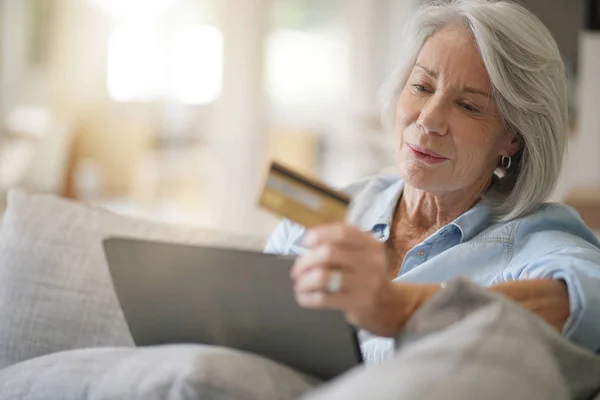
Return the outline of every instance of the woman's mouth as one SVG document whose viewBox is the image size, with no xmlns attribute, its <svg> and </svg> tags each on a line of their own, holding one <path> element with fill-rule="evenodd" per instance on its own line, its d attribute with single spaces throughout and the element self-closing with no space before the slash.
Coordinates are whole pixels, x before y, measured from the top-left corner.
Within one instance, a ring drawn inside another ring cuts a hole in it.
<svg viewBox="0 0 600 400">
<path fill-rule="evenodd" d="M 431 164 L 439 164 L 449 159 L 442 156 L 428 149 L 421 146 L 414 145 L 408 144 L 407 146 L 415 158 L 426 163 Z"/>
</svg>

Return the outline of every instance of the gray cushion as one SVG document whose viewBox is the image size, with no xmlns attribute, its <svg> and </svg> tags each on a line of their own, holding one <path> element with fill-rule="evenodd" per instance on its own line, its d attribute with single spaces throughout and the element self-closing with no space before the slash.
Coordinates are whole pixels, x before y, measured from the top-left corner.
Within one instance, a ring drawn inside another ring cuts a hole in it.
<svg viewBox="0 0 600 400">
<path fill-rule="evenodd" d="M 114 348 L 75 350 L 48 355 L 23 362 L 0 371 L 0 395 L 3 400 L 170 400 L 212 399 L 235 400 L 265 399 L 282 400 L 295 399 L 314 385 L 313 380 L 290 369 L 258 356 L 226 349 L 199 345 L 172 345 L 136 349 Z"/>
<path fill-rule="evenodd" d="M 404 399 L 441 399 L 453 400 L 464 399 L 590 399 L 600 391 L 600 357 L 570 343 L 537 317 L 504 298 L 464 280 L 456 280 L 423 306 L 411 320 L 398 340 L 399 349 L 392 359 L 377 365 L 370 365 L 356 369 L 304 397 L 305 400 L 367 398 L 371 400 Z"/>
<path fill-rule="evenodd" d="M 4 216 L 0 236 L 0 368 L 28 359 L 58 351 L 97 346 L 132 346 L 132 340 L 113 289 L 101 242 L 106 236 L 115 235 L 192 244 L 202 244 L 254 249 L 261 249 L 264 242 L 263 238 L 246 237 L 194 227 L 178 227 L 116 215 L 103 209 L 89 207 L 51 196 L 29 195 L 20 191 L 12 191 L 8 197 L 8 207 Z"/>
</svg>

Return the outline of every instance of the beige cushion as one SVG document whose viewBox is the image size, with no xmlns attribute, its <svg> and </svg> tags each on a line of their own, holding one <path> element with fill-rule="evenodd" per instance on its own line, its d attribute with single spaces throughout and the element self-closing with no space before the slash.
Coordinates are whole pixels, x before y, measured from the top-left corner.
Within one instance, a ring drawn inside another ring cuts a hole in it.
<svg viewBox="0 0 600 400">
<path fill-rule="evenodd" d="M 260 250 L 264 242 L 263 238 L 237 236 L 196 227 L 173 226 L 116 215 L 103 209 L 90 207 L 47 195 L 30 195 L 22 191 L 11 191 L 8 196 L 8 204 L 0 232 L 0 368 L 28 359 L 63 350 L 102 346 L 131 346 L 132 341 L 112 285 L 101 242 L 106 236 L 122 236 L 187 244 L 200 244 Z"/>
</svg>

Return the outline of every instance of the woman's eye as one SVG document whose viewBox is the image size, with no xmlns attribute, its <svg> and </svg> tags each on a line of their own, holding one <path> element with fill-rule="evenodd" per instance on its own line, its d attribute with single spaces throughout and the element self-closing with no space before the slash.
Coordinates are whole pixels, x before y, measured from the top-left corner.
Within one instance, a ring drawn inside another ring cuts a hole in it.
<svg viewBox="0 0 600 400">
<path fill-rule="evenodd" d="M 469 112 L 476 113 L 474 112 L 479 112 L 479 109 L 476 107 L 470 104 L 466 103 L 462 103 L 461 106 L 463 109 Z"/>
<path fill-rule="evenodd" d="M 418 92 L 426 92 L 427 90 L 423 85 L 419 84 L 412 84 L 412 87 Z"/>
</svg>

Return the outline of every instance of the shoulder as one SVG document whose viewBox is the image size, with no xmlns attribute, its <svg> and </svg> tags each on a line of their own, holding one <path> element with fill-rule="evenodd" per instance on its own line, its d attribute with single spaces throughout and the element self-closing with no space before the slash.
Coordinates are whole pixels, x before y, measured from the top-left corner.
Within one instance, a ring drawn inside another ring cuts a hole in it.
<svg viewBox="0 0 600 400">
<path fill-rule="evenodd" d="M 543 203 L 534 211 L 527 216 L 502 223 L 498 223 L 490 227 L 478 235 L 480 240 L 491 237 L 499 238 L 510 247 L 510 253 L 515 257 L 519 256 L 531 259 L 542 256 L 568 248 L 586 249 L 595 252 L 600 252 L 600 241 L 587 227 L 575 210 L 565 205 L 554 203 Z"/>
<path fill-rule="evenodd" d="M 355 201 L 361 196 L 380 193 L 385 191 L 399 182 L 400 178 L 398 174 L 392 173 L 383 174 L 367 177 L 357 181 L 340 189 L 343 192 L 347 194 Z"/>
<path fill-rule="evenodd" d="M 343 189 L 344 192 L 350 195 L 352 199 L 348 214 L 347 221 L 363 230 L 368 230 L 372 228 L 374 224 L 381 221 L 391 219 L 396 203 L 398 197 L 403 188 L 404 183 L 398 174 L 382 174 L 361 180 Z"/>
<path fill-rule="evenodd" d="M 362 179 L 344 187 L 338 188 L 338 190 L 346 194 L 351 198 L 351 202 L 347 221 L 360 227 L 367 226 L 369 221 L 377 214 L 382 212 L 385 207 L 385 200 L 389 195 L 401 182 L 398 174 L 383 174 Z M 287 219 L 283 219 L 274 231 L 269 238 L 265 251 L 270 253 L 291 254 L 296 254 L 302 251 L 302 239 L 305 232 L 305 228 Z"/>
<path fill-rule="evenodd" d="M 529 240 L 542 239 L 549 243 L 553 243 L 553 240 L 557 241 L 565 245 L 569 244 L 576 245 L 591 245 L 594 247 L 600 247 L 600 243 L 595 235 L 585 224 L 577 212 L 572 208 L 563 204 L 553 203 L 543 203 L 532 213 L 515 221 L 516 225 L 515 234 L 515 241 L 519 241 L 524 242 Z"/>
</svg>

